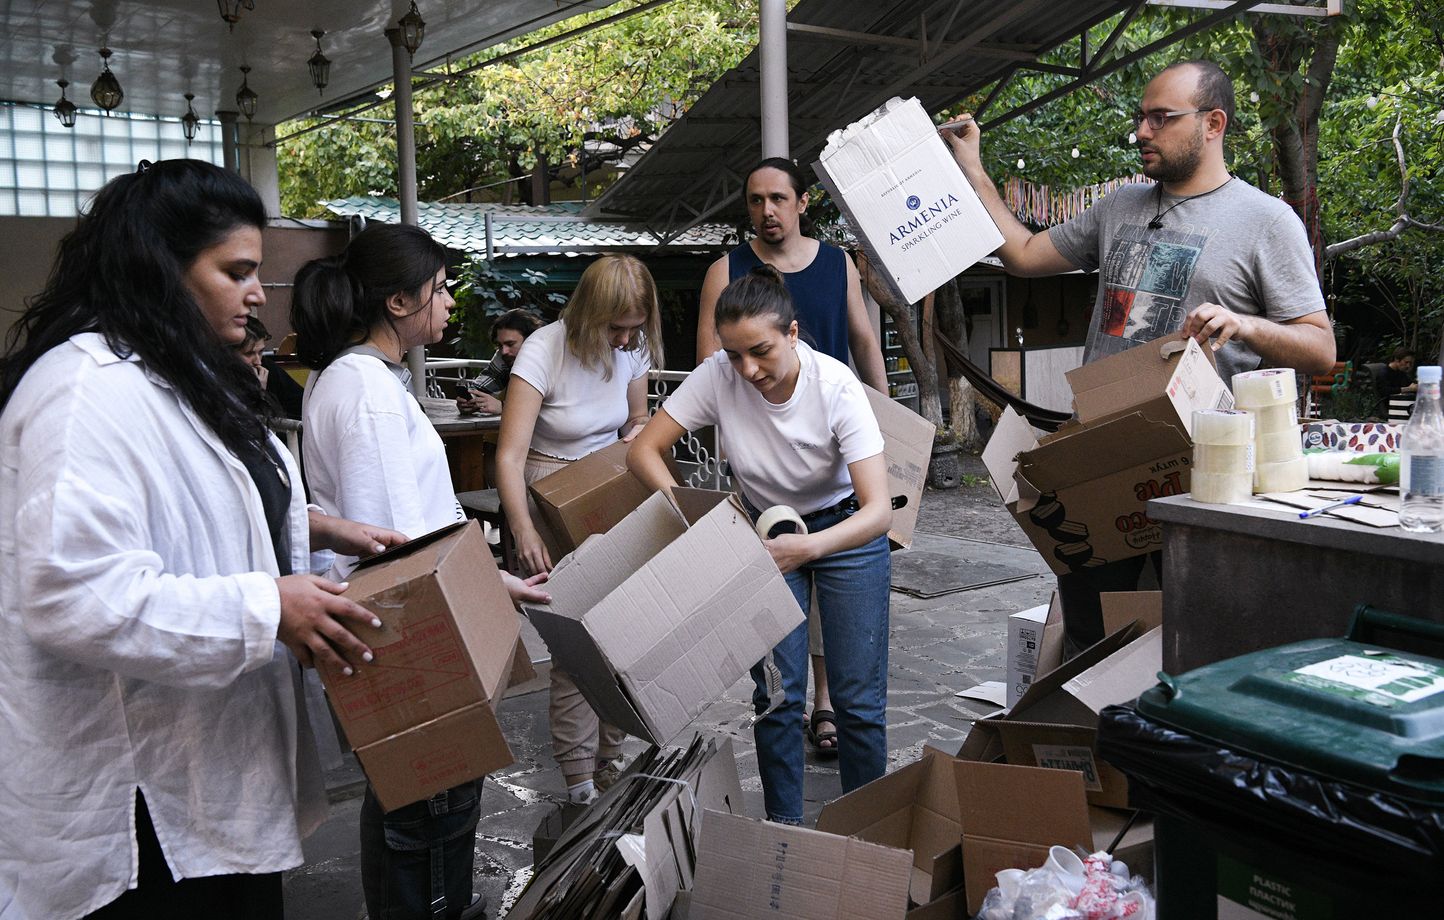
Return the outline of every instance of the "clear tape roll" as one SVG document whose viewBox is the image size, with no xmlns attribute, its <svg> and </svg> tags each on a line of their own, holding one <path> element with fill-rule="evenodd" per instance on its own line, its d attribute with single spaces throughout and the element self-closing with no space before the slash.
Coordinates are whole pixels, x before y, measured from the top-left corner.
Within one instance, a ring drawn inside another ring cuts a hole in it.
<svg viewBox="0 0 1444 920">
<path fill-rule="evenodd" d="M 1254 492 L 1259 493 L 1297 491 L 1306 487 L 1309 479 L 1308 460 L 1301 456 L 1297 459 L 1282 462 L 1266 463 L 1261 462 L 1256 465 L 1254 475 Z"/>
<path fill-rule="evenodd" d="M 780 524 L 787 522 L 794 524 L 796 533 L 807 534 L 808 530 L 800 515 L 791 506 L 777 505 L 769 508 L 762 512 L 757 520 L 756 531 L 763 540 L 770 539 L 774 536 L 773 530 Z"/>
<path fill-rule="evenodd" d="M 1297 386 L 1295 372 L 1290 369 L 1264 369 L 1234 374 L 1232 385 L 1236 405 L 1241 408 L 1250 409 L 1295 402 L 1297 398 Z"/>
<path fill-rule="evenodd" d="M 1195 469 L 1190 476 L 1191 496 L 1195 501 L 1213 504 L 1223 504 L 1244 502 L 1250 499 L 1253 493 L 1253 476 L 1251 472 L 1231 473 L 1206 473 Z"/>
<path fill-rule="evenodd" d="M 1252 443 L 1244 444 L 1212 444 L 1194 443 L 1194 454 L 1193 475 L 1203 473 L 1213 475 L 1242 475 L 1251 477 L 1254 469 L 1254 449 Z"/>
<path fill-rule="evenodd" d="M 1255 441 L 1257 463 L 1276 463 L 1294 460 L 1303 456 L 1301 439 L 1297 428 L 1289 428 L 1284 430 L 1260 434 Z"/>
<path fill-rule="evenodd" d="M 1297 408 L 1295 404 L 1291 403 L 1259 408 L 1252 411 L 1255 417 L 1255 437 L 1289 431 L 1294 438 L 1299 438 Z"/>
<path fill-rule="evenodd" d="M 1192 424 L 1192 438 L 1195 444 L 1224 445 L 1246 445 L 1252 442 L 1254 434 L 1254 417 L 1250 412 L 1238 410 L 1202 409 L 1193 411 Z"/>
</svg>

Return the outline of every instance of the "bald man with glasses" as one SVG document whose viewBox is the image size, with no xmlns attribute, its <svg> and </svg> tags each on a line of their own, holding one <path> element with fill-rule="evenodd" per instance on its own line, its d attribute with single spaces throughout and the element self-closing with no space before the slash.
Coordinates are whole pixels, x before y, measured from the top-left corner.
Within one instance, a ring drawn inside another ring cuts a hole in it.
<svg viewBox="0 0 1444 920">
<path fill-rule="evenodd" d="M 1084 360 L 1088 362 L 1182 330 L 1214 351 L 1222 379 L 1261 366 L 1288 367 L 1306 374 L 1328 373 L 1336 360 L 1334 339 L 1314 267 L 1314 257 L 1301 221 L 1288 205 L 1229 174 L 1224 155 L 1224 137 L 1234 115 L 1234 90 L 1228 76 L 1213 62 L 1195 60 L 1173 63 L 1150 81 L 1133 121 L 1143 174 L 1155 182 L 1127 185 L 1112 192 L 1077 218 L 1034 234 L 1011 213 L 981 165 L 978 127 L 970 120 L 943 132 L 955 158 L 1006 239 L 997 254 L 1010 274 L 1028 277 L 1057 274 L 1076 269 L 1099 272 L 1098 292 L 1086 340 Z M 1069 646 L 1081 649 L 1102 636 L 1096 592 L 1135 589 L 1145 556 L 1059 577 Z"/>
</svg>

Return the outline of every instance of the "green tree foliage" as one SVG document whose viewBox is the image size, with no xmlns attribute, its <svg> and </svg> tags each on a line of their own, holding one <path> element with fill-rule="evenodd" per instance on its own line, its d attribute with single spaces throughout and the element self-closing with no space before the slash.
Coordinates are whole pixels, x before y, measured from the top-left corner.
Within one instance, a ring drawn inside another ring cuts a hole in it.
<svg viewBox="0 0 1444 920">
<path fill-rule="evenodd" d="M 489 186 L 499 191 L 529 175 L 540 164 L 548 175 L 570 177 L 581 164 L 584 139 L 606 141 L 625 149 L 652 138 L 681 113 L 722 73 L 748 53 L 757 41 L 757 5 L 726 0 L 680 0 L 503 63 L 487 66 L 415 94 L 419 198 L 434 201 Z M 282 144 L 278 152 L 283 212 L 297 216 L 323 216 L 318 200 L 360 194 L 396 195 L 394 130 L 391 125 L 360 121 L 341 121 Z M 569 20 L 453 64 L 457 72 L 637 5 L 625 3 Z M 382 119 L 392 117 L 389 106 L 365 113 Z M 278 128 L 281 135 L 312 122 L 296 122 Z"/>
</svg>

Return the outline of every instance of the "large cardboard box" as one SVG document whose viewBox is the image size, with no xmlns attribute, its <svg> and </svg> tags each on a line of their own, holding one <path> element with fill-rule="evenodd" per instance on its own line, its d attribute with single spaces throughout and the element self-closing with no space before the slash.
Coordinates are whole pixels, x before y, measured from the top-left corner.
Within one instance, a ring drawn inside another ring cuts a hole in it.
<svg viewBox="0 0 1444 920">
<path fill-rule="evenodd" d="M 926 481 L 936 429 L 931 422 L 889 397 L 869 387 L 864 387 L 884 438 L 884 451 L 888 476 L 889 494 L 893 502 L 893 514 L 888 534 L 892 547 L 905 549 L 911 546 L 920 504 Z"/>
<path fill-rule="evenodd" d="M 644 501 L 652 492 L 628 470 L 627 455 L 630 444 L 618 441 L 532 483 L 528 488 L 541 515 L 564 553 L 572 551 L 590 535 L 604 533 Z"/>
<path fill-rule="evenodd" d="M 1162 632 L 1157 627 L 1144 633 L 1139 625 L 1133 622 L 1033 683 L 1010 711 L 976 721 L 958 756 L 965 760 L 993 761 L 1002 757 L 1010 764 L 1074 770 L 1082 774 L 1090 803 L 1125 808 L 1128 800 L 1127 777 L 1098 758 L 1096 749 L 1097 717 L 1103 706 L 1128 702 L 1157 683 L 1157 674 L 1162 665 Z"/>
<path fill-rule="evenodd" d="M 1193 410 L 1232 407 L 1232 394 L 1215 370 L 1213 355 L 1192 340 L 1169 336 L 1067 372 L 1078 419 L 1041 440 L 1024 418 L 1011 408 L 1005 410 L 982 456 L 993 484 L 1017 521 L 1056 574 L 1086 569 L 1162 548 L 1162 528 L 1145 514 L 1149 499 L 1189 492 L 1192 459 L 1191 424 Z"/>
<path fill-rule="evenodd" d="M 1063 637 L 1061 599 L 1055 591 L 1050 602 L 1009 615 L 1006 652 L 1006 706 L 1011 707 L 1015 705 L 1036 677 L 1050 672 L 1062 663 Z"/>
<path fill-rule="evenodd" d="M 602 719 L 657 745 L 669 741 L 804 620 L 803 614 L 737 498 L 730 493 L 674 488 L 675 506 L 663 493 L 655 493 L 606 533 L 591 538 L 555 566 L 547 584 L 552 604 L 523 607 L 552 653 L 554 662 L 565 669 Z"/>
<path fill-rule="evenodd" d="M 1003 244 L 1003 237 L 954 160 L 946 144 L 917 98 L 892 98 L 865 118 L 831 135 L 814 169 L 856 234 L 880 278 L 903 303 L 915 303 Z"/>
<path fill-rule="evenodd" d="M 1081 847 L 1089 853 L 1113 847 L 1113 856 L 1125 862 L 1133 873 L 1152 878 L 1152 822 L 1131 812 L 1088 806 L 1081 776 L 1078 772 L 1001 764 L 956 761 L 955 766 L 958 799 L 963 830 L 962 847 L 968 916 L 978 912 L 988 891 L 996 885 L 996 873 L 1007 868 L 1032 869 L 1045 863 L 1050 846 Z"/>
<path fill-rule="evenodd" d="M 350 677 L 322 664 L 320 671 L 331 705 L 383 808 L 389 811 L 509 765 L 514 759 L 499 726 L 496 710 L 516 663 L 520 622 L 478 524 L 469 522 L 448 526 L 361 563 L 351 575 L 345 596 L 376 614 L 382 627 L 349 626 L 374 652 L 375 660 Z"/>
<path fill-rule="evenodd" d="M 962 884 L 963 878 L 959 840 L 961 831 L 954 766 L 955 758 L 937 749 L 925 746 L 921 758 L 861 787 L 822 807 L 816 830 L 842 836 L 852 836 L 873 843 L 908 851 L 912 853 L 908 920 L 918 920 L 929 907 Z"/>
<path fill-rule="evenodd" d="M 907 909 L 911 856 L 907 851 L 823 832 L 708 811 L 702 828 L 695 884 L 688 913 L 689 920 L 746 920 L 767 915 L 799 920 L 903 920 Z"/>
</svg>

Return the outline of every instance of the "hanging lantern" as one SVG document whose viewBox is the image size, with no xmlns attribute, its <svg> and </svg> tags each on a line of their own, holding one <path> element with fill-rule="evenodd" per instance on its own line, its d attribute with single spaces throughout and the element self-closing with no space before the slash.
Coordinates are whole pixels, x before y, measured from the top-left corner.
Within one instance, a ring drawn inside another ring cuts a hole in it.
<svg viewBox="0 0 1444 920">
<path fill-rule="evenodd" d="M 124 97 L 124 93 L 117 79 L 108 66 L 108 60 L 112 53 L 109 48 L 103 46 L 99 51 L 103 64 L 103 70 L 91 86 L 90 94 L 93 101 L 108 114 L 112 110 L 119 106 Z"/>
<path fill-rule="evenodd" d="M 313 55 L 308 59 L 307 64 L 312 83 L 318 90 L 318 94 L 322 94 L 329 81 L 329 74 L 331 62 L 324 54 L 321 47 L 321 38 L 325 33 L 321 30 L 313 30 L 310 34 L 314 37 L 316 44 L 316 49 Z"/>
<path fill-rule="evenodd" d="M 258 103 L 258 94 L 248 86 L 248 74 L 251 68 L 245 64 L 239 68 L 243 75 L 243 82 L 235 97 L 238 108 L 248 120 L 252 120 L 256 112 Z"/>
<path fill-rule="evenodd" d="M 227 24 L 229 29 L 233 32 L 235 24 L 239 21 L 242 10 L 254 11 L 254 0 L 217 0 L 218 8 L 221 17 Z"/>
<path fill-rule="evenodd" d="M 419 12 L 415 0 L 411 0 L 410 7 L 407 13 L 400 18 L 398 25 L 402 32 L 402 41 L 409 54 L 413 56 L 422 44 L 426 25 Z"/>
<path fill-rule="evenodd" d="M 78 107 L 66 97 L 66 89 L 69 85 L 69 81 L 62 79 L 57 82 L 63 93 L 53 109 L 53 113 L 64 128 L 73 128 L 76 123 Z"/>
<path fill-rule="evenodd" d="M 188 145 L 197 137 L 200 120 L 193 107 L 194 94 L 188 92 L 183 95 L 187 102 L 187 112 L 181 119 L 184 135 Z"/>
</svg>

